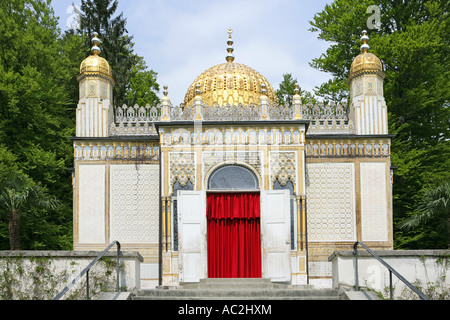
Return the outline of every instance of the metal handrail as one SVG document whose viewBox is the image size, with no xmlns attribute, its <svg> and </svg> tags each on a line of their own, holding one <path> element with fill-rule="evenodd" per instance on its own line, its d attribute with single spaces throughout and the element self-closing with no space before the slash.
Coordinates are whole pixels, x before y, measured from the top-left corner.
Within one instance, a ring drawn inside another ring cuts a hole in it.
<svg viewBox="0 0 450 320">
<path fill-rule="evenodd" d="M 86 290 L 87 300 L 89 300 L 89 270 L 115 245 L 117 245 L 117 268 L 116 266 L 117 272 L 116 291 L 119 292 L 119 264 L 120 248 L 120 244 L 116 239 L 101 253 L 82 271 L 78 275 L 59 293 L 51 300 L 58 300 L 86 273 Z"/>
<path fill-rule="evenodd" d="M 418 294 L 421 299 L 425 300 L 429 300 L 429 298 L 408 281 L 387 263 L 370 249 L 361 241 L 354 242 L 353 251 L 353 255 L 355 255 L 355 283 L 356 291 L 360 290 L 359 289 L 358 268 L 358 252 L 357 247 L 359 243 L 360 245 L 375 258 L 384 266 L 389 270 L 390 290 L 390 300 L 393 300 L 392 273 L 398 278 L 417 294 Z"/>
</svg>

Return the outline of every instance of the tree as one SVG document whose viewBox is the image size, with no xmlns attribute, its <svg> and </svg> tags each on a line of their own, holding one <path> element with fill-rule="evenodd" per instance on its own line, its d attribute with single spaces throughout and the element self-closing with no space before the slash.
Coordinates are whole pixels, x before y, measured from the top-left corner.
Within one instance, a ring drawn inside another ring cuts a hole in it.
<svg viewBox="0 0 450 320">
<path fill-rule="evenodd" d="M 49 195 L 46 189 L 39 184 L 34 183 L 27 175 L 23 174 L 14 173 L 7 176 L 7 178 L 0 182 L 0 203 L 3 213 L 5 213 L 9 222 L 10 250 L 20 250 L 20 218 L 26 215 L 32 208 L 55 209 L 59 203 L 56 197 Z"/>
<path fill-rule="evenodd" d="M 385 95 L 391 115 L 390 121 L 399 129 L 397 134 L 405 134 L 405 138 L 414 138 L 415 143 L 442 141 L 449 135 L 448 121 L 450 92 L 446 84 L 450 81 L 449 60 L 449 41 L 447 34 L 450 3 L 432 0 L 422 1 L 379 0 L 375 1 L 336 0 L 313 18 L 311 31 L 319 33 L 318 38 L 333 42 L 322 56 L 313 60 L 311 64 L 313 67 L 332 74 L 333 79 L 319 87 L 315 93 L 326 99 L 335 100 L 348 99 L 349 90 L 347 79 L 352 61 L 359 53 L 361 31 L 367 28 L 367 20 L 370 16 L 365 12 L 370 5 L 378 5 L 381 10 L 381 26 L 379 30 L 370 30 L 370 51 L 377 55 L 383 62 L 387 76 L 385 82 Z"/>
<path fill-rule="evenodd" d="M 293 79 L 291 72 L 283 75 L 283 81 L 280 83 L 279 88 L 276 92 L 277 97 L 278 101 L 281 105 L 292 105 L 292 98 L 295 93 L 295 89 L 298 84 L 297 79 Z M 316 105 L 318 102 L 317 98 L 312 94 L 306 90 L 302 90 L 299 87 L 300 91 L 299 93 L 302 98 L 302 103 L 305 104 L 311 103 Z"/>
<path fill-rule="evenodd" d="M 283 105 L 288 105 L 288 106 L 292 105 L 292 98 L 294 94 L 295 87 L 298 83 L 297 84 L 297 79 L 292 79 L 292 74 L 288 73 L 289 74 L 283 74 L 283 81 L 280 83 L 279 88 L 276 92 L 277 97 L 280 104 Z"/>
<path fill-rule="evenodd" d="M 411 228 L 416 228 L 421 225 L 431 222 L 442 234 L 447 233 L 448 248 L 450 248 L 450 181 L 445 181 L 445 182 L 436 186 L 432 186 L 425 190 L 424 194 L 421 199 L 418 206 L 417 211 L 412 214 L 409 218 L 405 218 L 400 224 L 401 227 L 406 229 Z"/>
<path fill-rule="evenodd" d="M 325 6 L 324 10 L 316 14 L 311 22 L 311 32 L 318 32 L 318 37 L 331 43 L 325 53 L 311 62 L 311 66 L 332 74 L 333 79 L 321 85 L 315 92 L 319 97 L 336 101 L 348 100 L 349 88 L 346 82 L 352 61 L 360 52 L 360 38 L 362 30 L 367 28 L 367 21 L 371 14 L 366 11 L 370 5 L 378 6 L 381 12 L 379 29 L 369 30 L 371 52 L 378 56 L 383 62 L 386 74 L 384 85 L 384 93 L 389 113 L 389 132 L 396 136 L 392 142 L 392 165 L 399 168 L 395 171 L 393 191 L 394 201 L 394 247 L 399 248 L 434 248 L 440 245 L 440 236 L 429 226 L 422 226 L 422 230 L 398 228 L 397 224 L 415 211 L 426 186 L 435 180 L 450 180 L 450 160 L 448 156 L 450 149 L 449 128 L 450 110 L 449 106 L 450 94 L 448 83 L 450 83 L 450 41 L 448 37 L 450 2 L 433 0 L 413 0 L 409 1 L 391 0 L 336 0 L 331 4 Z"/>
<path fill-rule="evenodd" d="M 80 63 L 86 58 L 86 36 L 77 34 L 74 30 L 71 29 L 64 32 L 59 39 L 60 47 L 60 61 L 61 71 L 60 75 L 64 82 L 67 83 L 67 91 L 69 98 L 66 107 L 66 113 L 67 119 L 69 119 L 74 129 L 73 121 L 76 117 L 76 109 L 79 99 L 79 83 L 76 76 L 80 73 Z M 76 133 L 73 130 L 73 135 Z"/>
<path fill-rule="evenodd" d="M 48 1 L 40 0 L 13 0 L 0 2 L 0 74 L 0 146 L 9 155 L 8 166 L 13 171 L 27 176 L 38 185 L 45 187 L 50 195 L 57 197 L 64 204 L 58 208 L 58 214 L 46 209 L 34 210 L 37 224 L 32 226 L 22 234 L 27 249 L 34 249 L 38 238 L 50 228 L 55 231 L 52 235 L 61 242 L 54 241 L 51 246 L 41 242 L 39 248 L 56 249 L 71 249 L 72 243 L 67 241 L 66 235 L 72 229 L 72 213 L 71 206 L 72 198 L 71 175 L 67 168 L 73 165 L 73 148 L 69 139 L 75 132 L 73 93 L 73 69 L 68 69 L 68 61 L 69 47 L 63 48 L 58 27 L 58 21 Z M 8 223 L 3 215 L 0 219 L 0 246 L 6 247 L 5 239 L 9 238 L 7 230 Z M 65 227 L 56 230 L 56 225 Z"/>
<path fill-rule="evenodd" d="M 313 59 L 310 65 L 315 68 L 332 74 L 333 78 L 315 90 L 315 94 L 326 100 L 337 102 L 347 101 L 349 96 L 349 90 L 346 82 L 352 61 L 360 52 L 357 42 L 366 26 L 367 15 L 365 14 L 367 7 L 373 3 L 373 1 L 365 0 L 335 0 L 334 2 L 325 6 L 324 10 L 316 14 L 310 23 L 312 27 L 309 30 L 313 32 L 318 32 L 318 38 L 327 41 L 331 43 L 327 51 L 318 58 Z"/>
<path fill-rule="evenodd" d="M 140 106 L 144 106 L 148 104 L 152 106 L 156 106 L 160 101 L 160 100 L 156 93 L 160 90 L 159 84 L 157 82 L 157 72 L 148 69 L 142 57 L 138 64 L 132 68 L 132 72 L 133 76 L 130 80 L 130 85 L 125 97 L 128 104 L 131 106 L 136 104 Z"/>
<path fill-rule="evenodd" d="M 90 39 L 92 39 L 94 31 L 100 34 L 102 45 L 102 53 L 104 57 L 110 64 L 115 82 L 114 93 L 114 104 L 120 106 L 124 104 L 132 105 L 139 99 L 146 98 L 150 99 L 141 105 L 151 104 L 157 101 L 156 93 L 159 89 L 156 79 L 157 73 L 151 70 L 148 70 L 143 58 L 137 55 L 134 50 L 133 36 L 128 35 L 126 27 L 126 20 L 121 13 L 114 17 L 118 7 L 118 0 L 81 0 L 81 8 L 80 33 L 85 36 L 86 42 L 86 49 L 91 47 Z"/>
</svg>

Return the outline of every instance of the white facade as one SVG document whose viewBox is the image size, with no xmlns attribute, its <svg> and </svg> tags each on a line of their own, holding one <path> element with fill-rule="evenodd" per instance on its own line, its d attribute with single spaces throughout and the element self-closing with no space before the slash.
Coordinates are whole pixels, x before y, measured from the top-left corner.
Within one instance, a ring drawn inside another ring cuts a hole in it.
<svg viewBox="0 0 450 320">
<path fill-rule="evenodd" d="M 142 288 L 159 284 L 176 285 L 182 282 L 193 282 L 208 277 L 207 194 L 213 192 L 257 192 L 260 196 L 260 237 L 262 278 L 295 284 L 313 283 L 331 285 L 331 264 L 327 257 L 336 250 L 350 250 L 355 240 L 364 241 L 377 250 L 392 249 L 392 185 L 390 163 L 390 137 L 387 130 L 387 109 L 383 96 L 383 77 L 381 73 L 366 72 L 360 65 L 349 79 L 351 100 L 347 111 L 345 105 L 302 106 L 300 96 L 295 93 L 292 107 L 270 104 L 263 88 L 259 105 L 204 105 L 199 89 L 191 106 L 172 106 L 166 90 L 158 107 L 113 107 L 112 80 L 100 74 L 80 74 L 80 101 L 77 111 L 77 136 L 73 138 L 75 159 L 74 190 L 74 250 L 101 250 L 114 240 L 118 240 L 126 250 L 137 250 L 144 258 L 141 268 Z M 241 167 L 243 176 L 234 177 L 232 185 L 212 186 L 211 182 L 224 168 Z M 245 177 L 245 172 L 252 176 L 254 184 Z"/>
</svg>

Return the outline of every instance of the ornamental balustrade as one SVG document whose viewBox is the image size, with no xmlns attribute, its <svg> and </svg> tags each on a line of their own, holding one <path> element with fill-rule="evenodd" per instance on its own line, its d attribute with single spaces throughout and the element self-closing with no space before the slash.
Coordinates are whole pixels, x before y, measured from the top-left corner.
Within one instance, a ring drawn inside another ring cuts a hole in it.
<svg viewBox="0 0 450 320">
<path fill-rule="evenodd" d="M 314 105 L 310 104 L 293 106 L 265 105 L 258 105 L 252 104 L 245 106 L 241 104 L 237 105 L 231 105 L 227 104 L 222 106 L 216 105 L 209 106 L 205 104 L 199 104 L 191 106 L 173 106 L 168 101 L 164 105 L 152 106 L 148 105 L 141 107 L 137 105 L 131 106 L 124 105 L 115 109 L 115 122 L 111 125 L 110 135 L 115 136 L 134 135 L 132 136 L 151 135 L 158 135 L 154 123 L 162 121 L 170 122 L 191 121 L 201 120 L 204 121 L 265 121 L 269 120 L 276 121 L 282 121 L 298 119 L 309 120 L 310 124 L 308 130 L 308 134 L 321 134 L 354 133 L 352 121 L 348 119 L 347 105 L 333 103 L 326 105 L 322 104 Z M 297 107 L 298 112 L 294 112 Z"/>
</svg>

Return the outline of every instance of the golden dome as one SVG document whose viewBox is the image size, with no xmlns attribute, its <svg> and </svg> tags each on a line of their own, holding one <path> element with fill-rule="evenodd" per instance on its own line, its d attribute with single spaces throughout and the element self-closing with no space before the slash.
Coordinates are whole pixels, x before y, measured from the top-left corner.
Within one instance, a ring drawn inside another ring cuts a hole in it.
<svg viewBox="0 0 450 320">
<path fill-rule="evenodd" d="M 229 30 L 228 49 L 227 62 L 212 67 L 201 74 L 192 84 L 187 91 L 184 102 L 185 106 L 192 105 L 198 89 L 203 102 L 211 106 L 216 104 L 223 105 L 228 103 L 232 105 L 237 105 L 241 103 L 242 105 L 259 104 L 262 92 L 267 96 L 270 104 L 278 102 L 275 91 L 265 77 L 253 69 L 243 64 L 235 63 L 234 60 L 231 34 L 232 30 Z"/>
<path fill-rule="evenodd" d="M 79 78 L 86 75 L 99 75 L 105 77 L 110 80 L 114 81 L 112 75 L 112 71 L 109 64 L 107 60 L 99 56 L 101 51 L 99 47 L 100 41 L 97 37 L 98 37 L 97 33 L 94 33 L 94 37 L 92 40 L 94 44 L 92 48 L 92 54 L 83 61 L 80 66 L 80 73 Z"/>
<path fill-rule="evenodd" d="M 383 65 L 381 61 L 377 56 L 372 53 L 368 53 L 369 47 L 368 42 L 369 38 L 367 35 L 367 31 L 364 30 L 361 40 L 363 43 L 361 47 L 362 53 L 355 58 L 352 63 L 350 70 L 350 74 L 348 79 L 348 83 L 350 83 L 352 79 L 362 74 L 376 74 L 383 78 L 385 77 L 385 73 L 383 71 Z"/>
</svg>

